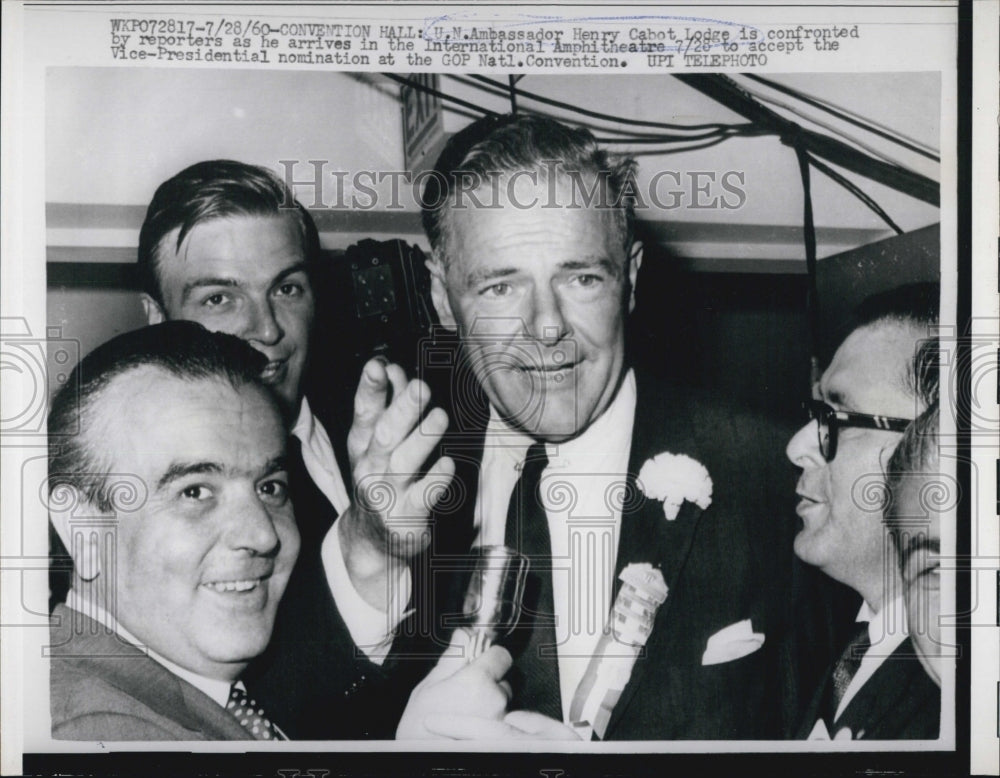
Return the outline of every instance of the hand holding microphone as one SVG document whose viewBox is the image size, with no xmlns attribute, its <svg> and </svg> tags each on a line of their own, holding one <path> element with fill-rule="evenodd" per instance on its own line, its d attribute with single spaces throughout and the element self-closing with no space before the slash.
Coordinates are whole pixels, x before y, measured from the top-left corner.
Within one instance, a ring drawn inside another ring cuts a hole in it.
<svg viewBox="0 0 1000 778">
<path fill-rule="evenodd" d="M 520 616 L 526 576 L 530 565 L 527 557 L 506 546 L 487 546 L 479 548 L 479 555 L 468 586 L 463 604 L 463 622 L 460 628 L 468 637 L 468 661 L 473 661 L 483 654 L 496 640 L 509 634 L 517 624 Z"/>
</svg>

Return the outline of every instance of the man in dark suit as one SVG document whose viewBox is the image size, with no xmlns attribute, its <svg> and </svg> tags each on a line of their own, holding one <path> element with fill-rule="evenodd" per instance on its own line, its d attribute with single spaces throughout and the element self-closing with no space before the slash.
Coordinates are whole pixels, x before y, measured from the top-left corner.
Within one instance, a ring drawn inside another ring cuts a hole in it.
<svg viewBox="0 0 1000 778">
<path fill-rule="evenodd" d="M 240 677 L 250 661 L 264 651 L 299 548 L 299 538 L 289 497 L 285 464 L 286 431 L 275 399 L 258 378 L 266 360 L 238 338 L 210 333 L 195 323 L 173 322 L 120 335 L 85 357 L 53 400 L 49 418 L 49 502 L 51 521 L 74 559 L 73 586 L 52 614 L 51 703 L 52 738 L 76 740 L 149 740 L 282 739 L 284 735 L 247 691 Z"/>
<path fill-rule="evenodd" d="M 387 586 L 366 586 L 365 558 L 342 553 L 341 536 L 348 522 L 335 520 L 352 512 L 353 489 L 346 430 L 337 413 L 351 404 L 341 388 L 356 378 L 326 381 L 337 369 L 317 370 L 309 355 L 317 303 L 314 283 L 324 273 L 315 223 L 286 184 L 265 168 L 225 159 L 192 164 L 157 188 L 140 231 L 138 262 L 144 290 L 142 300 L 149 323 L 185 319 L 240 337 L 268 358 L 260 378 L 275 391 L 291 435 L 289 442 L 290 485 L 303 548 L 279 614 L 272 646 L 246 675 L 253 692 L 283 721 L 290 738 L 390 737 L 414 682 L 412 662 L 399 666 L 387 658 L 392 642 L 390 613 L 404 607 L 409 599 L 401 584 L 393 586 L 397 599 L 386 598 Z M 365 411 L 356 436 L 362 435 L 370 414 L 422 413 L 427 393 L 416 386 L 410 395 L 401 369 L 374 360 L 366 366 L 356 401 Z M 357 612 L 376 622 L 378 637 L 357 624 Z M 339 716 L 328 715 L 332 699 L 349 703 Z M 407 427 L 392 445 L 410 439 Z M 323 361 L 337 361 L 328 348 Z M 410 396 L 421 397 L 421 404 L 410 403 Z"/>
<path fill-rule="evenodd" d="M 725 739 L 778 737 L 782 730 L 783 693 L 790 674 L 778 657 L 788 613 L 779 596 L 781 575 L 770 576 L 766 560 L 780 559 L 781 550 L 757 546 L 780 501 L 780 473 L 769 466 L 781 444 L 761 439 L 747 414 L 693 398 L 651 379 L 626 356 L 625 331 L 641 259 L 641 248 L 633 239 L 633 162 L 600 150 L 590 133 L 543 118 L 522 115 L 482 119 L 451 138 L 424 193 L 424 221 L 432 247 L 432 296 L 442 324 L 458 332 L 463 355 L 450 374 L 452 427 L 442 449 L 456 469 L 453 487 L 430 521 L 431 551 L 410 561 L 418 601 L 436 601 L 428 628 L 446 644 L 462 600 L 450 600 L 442 580 L 450 568 L 470 569 L 462 555 L 477 547 L 507 545 L 531 558 L 522 623 L 505 644 L 513 657 L 510 710 L 505 719 L 485 714 L 479 702 L 484 678 L 435 673 L 414 692 L 398 737 L 492 738 L 541 736 L 616 739 Z"/>
<path fill-rule="evenodd" d="M 793 542 L 796 556 L 858 592 L 863 599 L 856 632 L 815 693 L 797 733 L 801 739 L 937 739 L 940 715 L 940 692 L 918 661 L 908 629 L 897 550 L 881 514 L 887 464 L 911 420 L 926 409 L 927 395 L 920 390 L 914 358 L 921 340 L 928 340 L 937 321 L 939 286 L 930 283 L 908 285 L 870 297 L 858 309 L 848 332 L 814 390 L 809 422 L 789 442 L 786 455 L 803 470 L 796 490 L 803 527 Z"/>
</svg>

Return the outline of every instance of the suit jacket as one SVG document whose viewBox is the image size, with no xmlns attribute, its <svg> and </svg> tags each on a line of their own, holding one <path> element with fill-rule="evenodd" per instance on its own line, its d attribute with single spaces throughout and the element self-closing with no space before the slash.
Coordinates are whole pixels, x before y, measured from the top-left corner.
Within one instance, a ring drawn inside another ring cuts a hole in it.
<svg viewBox="0 0 1000 778">
<path fill-rule="evenodd" d="M 428 661 L 406 662 L 390 656 L 382 667 L 372 662 L 355 644 L 335 604 L 322 563 L 319 547 L 303 548 L 278 612 L 273 638 L 266 652 L 249 667 L 244 679 L 248 690 L 258 700 L 291 739 L 392 739 L 411 690 L 429 667 Z"/>
<path fill-rule="evenodd" d="M 399 661 L 410 653 L 394 644 L 394 653 L 382 666 L 372 663 L 355 643 L 333 599 L 321 558 L 322 542 L 338 514 L 310 477 L 296 452 L 300 446 L 297 440 L 289 440 L 290 492 L 302 540 L 301 551 L 278 611 L 272 639 L 267 651 L 250 665 L 244 677 L 248 689 L 291 739 L 392 739 L 411 690 L 430 667 L 429 660 Z M 326 393 L 319 390 L 317 372 L 311 370 L 309 402 L 314 415 L 321 420 L 328 433 L 347 488 L 351 487 L 346 441 L 344 403 L 336 403 L 345 390 L 339 386 Z"/>
<path fill-rule="evenodd" d="M 795 672 L 785 649 L 789 623 L 792 562 L 791 532 L 793 473 L 782 460 L 784 440 L 771 439 L 767 426 L 739 411 L 690 397 L 637 371 L 637 403 L 615 575 L 615 595 L 620 585 L 617 576 L 628 563 L 649 562 L 661 570 L 670 592 L 658 611 L 652 634 L 613 713 L 605 739 L 760 739 L 781 737 L 795 706 Z M 440 615 L 460 611 L 453 592 L 443 596 L 435 580 L 451 558 L 468 550 L 473 535 L 472 514 L 484 438 L 474 421 L 489 417 L 481 409 L 452 419 L 461 432 L 451 438 L 444 451 L 457 461 L 453 492 L 441 502 L 449 508 L 434 516 L 434 547 L 414 585 L 425 588 L 424 597 L 436 598 L 438 644 L 447 642 Z M 705 511 L 686 501 L 675 520 L 666 520 L 661 501 L 646 498 L 636 487 L 636 478 L 645 460 L 664 452 L 692 456 L 707 468 L 715 486 L 711 506 Z M 760 650 L 726 663 L 702 665 L 707 640 L 725 627 L 747 619 L 766 640 Z M 472 406 L 466 395 L 456 413 Z"/>
<path fill-rule="evenodd" d="M 97 622 L 60 604 L 55 607 L 51 621 L 50 701 L 53 739 L 119 741 L 148 740 L 252 740 L 251 736 L 230 713 L 209 697 Z"/>
<path fill-rule="evenodd" d="M 940 688 L 931 680 L 915 655 L 915 647 L 908 637 L 879 667 L 848 703 L 829 733 L 831 738 L 845 728 L 850 731 L 853 739 L 881 740 L 900 739 L 935 739 L 939 738 L 941 702 Z M 808 738 L 819 716 L 826 690 L 826 682 L 816 691 L 798 732 L 799 739 Z"/>
</svg>

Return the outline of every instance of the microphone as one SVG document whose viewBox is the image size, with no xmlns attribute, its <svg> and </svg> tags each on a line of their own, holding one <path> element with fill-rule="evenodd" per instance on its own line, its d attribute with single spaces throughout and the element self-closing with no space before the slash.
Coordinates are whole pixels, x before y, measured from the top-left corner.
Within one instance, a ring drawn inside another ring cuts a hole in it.
<svg viewBox="0 0 1000 778">
<path fill-rule="evenodd" d="M 461 627 L 469 637 L 469 661 L 474 660 L 488 649 L 498 639 L 510 634 L 516 625 L 520 616 L 525 582 L 530 563 L 527 557 L 506 546 L 486 546 L 479 548 L 480 552 L 468 586 L 463 604 L 463 622 Z"/>
</svg>

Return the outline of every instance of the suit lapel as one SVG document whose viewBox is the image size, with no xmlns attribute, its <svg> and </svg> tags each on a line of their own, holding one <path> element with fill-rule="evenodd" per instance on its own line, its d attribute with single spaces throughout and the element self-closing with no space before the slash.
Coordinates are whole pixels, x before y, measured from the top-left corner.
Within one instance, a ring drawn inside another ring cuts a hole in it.
<svg viewBox="0 0 1000 778">
<path fill-rule="evenodd" d="M 646 562 L 661 570 L 668 589 L 667 599 L 658 610 L 652 634 L 643 654 L 633 667 L 631 677 L 612 714 L 606 733 L 611 734 L 641 683 L 650 662 L 641 660 L 667 642 L 670 636 L 669 617 L 673 592 L 688 556 L 697 527 L 703 511 L 695 504 L 685 501 L 675 520 L 666 520 L 661 501 L 646 497 L 637 486 L 638 475 L 645 461 L 663 452 L 681 454 L 694 450 L 691 426 L 669 389 L 653 392 L 654 383 L 636 371 L 637 394 L 636 413 L 621 525 L 613 591 L 616 598 L 621 585 L 618 577 L 626 566 L 633 563 Z"/>
<path fill-rule="evenodd" d="M 850 728 L 853 739 L 889 737 L 901 737 L 899 732 L 877 734 L 873 729 L 881 724 L 883 728 L 890 722 L 899 722 L 900 728 L 906 723 L 908 718 L 921 711 L 927 700 L 926 689 L 935 690 L 933 683 L 926 674 L 915 655 L 915 650 L 911 641 L 908 637 L 879 667 L 857 692 L 835 723 L 831 736 L 844 727 Z M 938 699 L 937 710 L 941 706 Z"/>
</svg>

